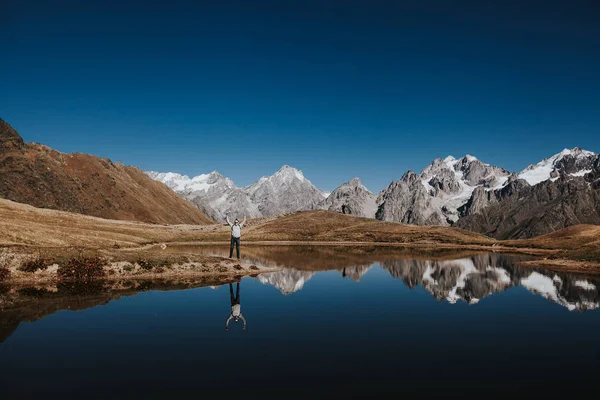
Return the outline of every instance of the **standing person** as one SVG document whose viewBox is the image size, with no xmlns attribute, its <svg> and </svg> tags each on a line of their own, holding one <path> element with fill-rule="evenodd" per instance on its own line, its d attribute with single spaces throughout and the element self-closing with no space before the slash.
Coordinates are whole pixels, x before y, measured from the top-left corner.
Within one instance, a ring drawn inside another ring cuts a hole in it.
<svg viewBox="0 0 600 400">
<path fill-rule="evenodd" d="M 240 257 L 240 245 L 241 229 L 246 222 L 246 217 L 244 214 L 244 219 L 241 225 L 236 217 L 233 224 L 231 223 L 227 213 L 226 218 L 228 224 L 231 228 L 231 232 L 230 251 L 229 258 L 232 258 L 234 243 L 236 247 L 237 258 L 239 261 Z"/>
<path fill-rule="evenodd" d="M 230 314 L 226 322 L 226 330 L 229 330 L 229 321 L 233 318 L 236 324 L 240 318 L 243 322 L 243 330 L 247 329 L 246 328 L 246 321 L 241 312 L 240 297 L 240 286 L 238 281 L 236 284 L 236 293 L 234 298 L 233 287 L 231 283 L 229 283 L 230 294 L 231 310 Z"/>
</svg>

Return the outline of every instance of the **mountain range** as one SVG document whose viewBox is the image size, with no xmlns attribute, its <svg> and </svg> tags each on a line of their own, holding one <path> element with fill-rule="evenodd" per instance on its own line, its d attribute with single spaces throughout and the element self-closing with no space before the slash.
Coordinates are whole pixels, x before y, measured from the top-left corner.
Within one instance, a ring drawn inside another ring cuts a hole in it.
<svg viewBox="0 0 600 400">
<path fill-rule="evenodd" d="M 297 169 L 285 165 L 271 176 L 264 176 L 247 187 L 237 187 L 232 180 L 223 176 L 216 171 L 191 178 L 187 176 L 174 173 L 161 173 L 153 171 L 146 172 L 151 178 L 164 183 L 184 198 L 196 205 L 210 217 L 216 221 L 222 221 L 228 213 L 235 217 L 241 218 L 245 215 L 249 218 L 276 216 L 298 211 L 313 209 L 327 197 L 328 193 L 319 190 Z"/>
<path fill-rule="evenodd" d="M 580 223 L 600 224 L 600 155 L 576 147 L 568 149 L 530 166 L 518 173 L 512 173 L 500 167 L 490 165 L 469 154 L 458 159 L 451 156 L 436 159 L 418 174 L 409 170 L 377 194 L 371 192 L 355 177 L 329 193 L 318 190 L 299 170 L 286 165 L 273 175 L 262 177 L 250 186 L 239 188 L 229 179 L 215 172 L 191 178 L 173 173 L 146 172 L 150 177 L 166 184 L 183 197 L 193 203 L 214 220 L 222 220 L 227 213 L 252 217 L 269 217 L 302 210 L 322 209 L 387 221 L 419 225 L 455 226 L 479 232 L 499 239 L 526 238 L 550 232 Z"/>
</svg>

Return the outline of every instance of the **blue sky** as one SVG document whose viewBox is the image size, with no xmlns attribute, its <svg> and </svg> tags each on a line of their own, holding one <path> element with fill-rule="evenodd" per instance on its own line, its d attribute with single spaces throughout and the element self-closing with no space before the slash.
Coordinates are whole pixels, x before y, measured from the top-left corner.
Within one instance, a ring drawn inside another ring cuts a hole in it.
<svg viewBox="0 0 600 400">
<path fill-rule="evenodd" d="M 592 1 L 413 2 L 387 1 L 276 1 L 162 2 L 64 1 L 47 2 L 4 0 L 0 6 L 0 115 L 30 141 L 40 142 L 62 151 L 90 153 L 147 169 L 195 174 L 218 170 L 242 186 L 287 164 L 297 167 L 321 189 L 330 190 L 357 175 L 370 190 L 378 191 L 410 169 L 419 171 L 437 156 L 473 154 L 484 161 L 517 171 L 563 149 L 578 146 L 600 153 L 600 8 Z"/>
</svg>

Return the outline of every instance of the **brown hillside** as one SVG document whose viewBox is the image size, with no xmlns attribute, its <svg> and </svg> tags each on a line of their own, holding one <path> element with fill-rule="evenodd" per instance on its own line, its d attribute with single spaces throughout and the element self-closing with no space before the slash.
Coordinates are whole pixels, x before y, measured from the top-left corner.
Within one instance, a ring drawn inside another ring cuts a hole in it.
<svg viewBox="0 0 600 400">
<path fill-rule="evenodd" d="M 310 211 L 308 212 L 300 212 L 269 221 L 256 226 L 250 226 L 243 236 L 244 240 L 293 241 L 348 241 L 414 243 L 441 243 L 464 244 L 476 244 L 489 245 L 498 242 L 481 234 L 459 229 L 445 227 L 408 225 L 399 223 L 385 222 L 368 218 L 363 218 L 327 211 Z"/>
<path fill-rule="evenodd" d="M 196 232 L 201 232 L 205 229 L 213 229 L 214 225 L 173 225 L 169 226 L 128 221 L 121 221 L 105 219 L 61 211 L 39 208 L 6 200 L 0 198 L 0 246 L 26 245 L 36 247 L 68 247 L 75 246 L 89 248 L 112 248 L 115 244 L 119 246 L 135 246 L 158 242 L 165 242 L 181 240 L 194 240 Z"/>
<path fill-rule="evenodd" d="M 39 207 L 66 211 L 110 219 L 138 221 L 151 223 L 174 224 L 208 224 L 213 222 L 193 205 L 184 200 L 162 183 L 154 181 L 137 168 L 116 163 L 90 155 L 77 153 L 65 154 L 39 144 L 26 144 L 12 127 L 0 118 L 0 197 L 14 201 Z"/>
</svg>

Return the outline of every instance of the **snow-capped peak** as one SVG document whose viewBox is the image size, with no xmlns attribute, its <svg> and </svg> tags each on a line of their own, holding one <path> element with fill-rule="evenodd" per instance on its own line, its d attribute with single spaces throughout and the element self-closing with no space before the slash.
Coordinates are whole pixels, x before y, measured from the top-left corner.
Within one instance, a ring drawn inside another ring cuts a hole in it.
<svg viewBox="0 0 600 400">
<path fill-rule="evenodd" d="M 304 181 L 305 179 L 304 175 L 303 175 L 302 171 L 296 169 L 288 165 L 285 165 L 281 167 L 279 171 L 277 171 L 275 175 L 277 175 L 292 178 L 294 177 L 300 180 L 300 181 Z"/>
<path fill-rule="evenodd" d="M 456 166 L 458 165 L 462 165 L 471 163 L 479 160 L 475 157 L 469 154 L 466 154 L 465 156 L 459 159 L 457 159 L 454 157 L 450 155 L 445 158 L 442 160 L 445 165 L 451 170 L 456 170 Z M 431 165 L 435 165 L 437 160 L 439 160 L 440 159 L 436 159 Z M 487 165 L 489 164 L 485 164 L 483 165 Z"/>
<path fill-rule="evenodd" d="M 276 172 L 270 176 L 263 176 L 255 182 L 243 189 L 248 193 L 252 194 L 265 184 L 268 184 L 275 187 L 279 187 L 283 184 L 289 184 L 295 180 L 297 180 L 301 183 L 306 183 L 312 185 L 310 181 L 304 177 L 302 171 L 288 165 L 284 165 Z"/>
<path fill-rule="evenodd" d="M 206 191 L 215 184 L 220 182 L 227 187 L 235 188 L 235 185 L 231 179 L 224 177 L 217 171 L 212 171 L 211 173 L 198 175 L 191 178 L 189 176 L 171 172 L 163 173 L 153 171 L 149 171 L 145 173 L 153 179 L 164 183 L 173 190 L 180 193 L 185 192 L 191 192 Z"/>
<path fill-rule="evenodd" d="M 258 207 L 265 216 L 277 215 L 295 211 L 310 209 L 323 200 L 324 194 L 313 185 L 309 180 L 305 178 L 301 171 L 288 165 L 284 165 L 277 172 L 270 176 L 264 176 L 252 184 L 242 189 Z"/>
<path fill-rule="evenodd" d="M 354 177 L 356 178 L 352 178 L 348 183 L 348 185 L 358 187 L 370 193 L 371 193 L 362 183 L 358 177 Z"/>
<path fill-rule="evenodd" d="M 185 187 L 190 180 L 190 179 L 187 175 L 183 175 L 176 173 L 171 172 L 163 173 L 158 172 L 154 171 L 149 171 L 145 173 L 152 179 L 159 181 L 165 184 L 170 188 L 175 191 L 179 191 L 184 190 Z"/>
<path fill-rule="evenodd" d="M 571 149 L 564 148 L 561 152 L 543 160 L 535 165 L 531 165 L 518 174 L 519 178 L 526 180 L 529 184 L 533 186 L 550 179 L 554 180 L 557 179 L 561 172 L 574 176 L 581 176 L 590 171 L 593 160 L 596 154 L 590 151 L 584 150 L 578 147 Z M 565 163 L 566 157 L 569 157 L 569 162 Z"/>
</svg>

